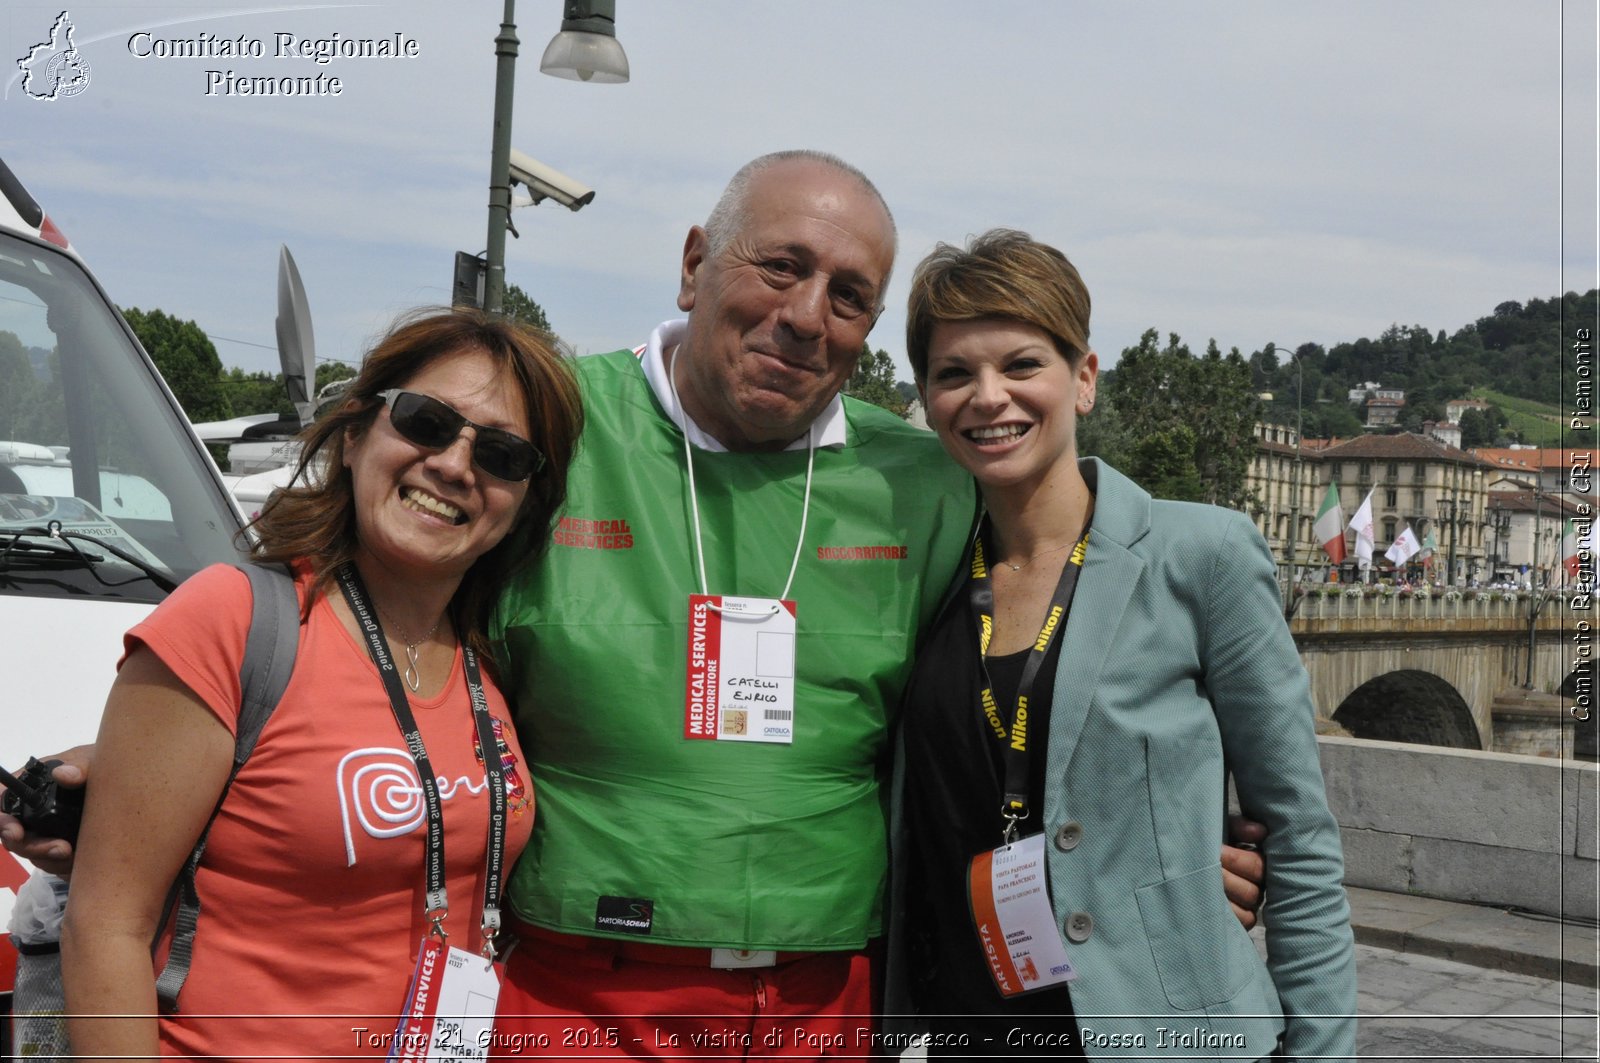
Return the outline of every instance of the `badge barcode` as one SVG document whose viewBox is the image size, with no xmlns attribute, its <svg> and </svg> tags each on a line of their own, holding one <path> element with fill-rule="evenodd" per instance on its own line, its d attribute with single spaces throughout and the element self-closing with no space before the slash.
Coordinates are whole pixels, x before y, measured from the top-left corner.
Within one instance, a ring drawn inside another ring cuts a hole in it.
<svg viewBox="0 0 1600 1063">
<path fill-rule="evenodd" d="M 767 709 L 763 711 L 763 719 L 767 721 L 785 721 L 792 720 L 792 710 L 772 709 Z"/>
</svg>

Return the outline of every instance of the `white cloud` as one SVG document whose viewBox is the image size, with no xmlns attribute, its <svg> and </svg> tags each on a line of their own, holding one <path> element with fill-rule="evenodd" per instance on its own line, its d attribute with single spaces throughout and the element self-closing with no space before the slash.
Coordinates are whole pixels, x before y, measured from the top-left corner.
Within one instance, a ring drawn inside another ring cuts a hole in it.
<svg viewBox="0 0 1600 1063">
<path fill-rule="evenodd" d="M 839 152 L 872 175 L 897 211 L 903 258 L 874 344 L 899 352 L 909 265 L 932 245 L 1005 223 L 1060 244 L 1080 263 L 1095 295 L 1097 345 L 1114 354 L 1149 326 L 1226 346 L 1356 339 L 1397 321 L 1453 330 L 1503 302 L 1595 284 L 1594 5 L 1527 4 L 1516 0 L 1291 0 L 1026 0 L 1002 9 L 958 0 L 812 0 L 808 4 L 619 0 L 618 31 L 634 69 L 631 84 L 596 87 L 539 76 L 536 61 L 558 18 L 556 5 L 521 4 L 514 144 L 597 189 L 596 201 L 576 215 L 548 205 L 517 211 L 507 267 L 580 350 L 634 344 L 673 309 L 680 242 L 739 164 L 768 149 L 809 145 Z M 94 78 L 83 95 L 46 105 L 12 95 L 0 102 L 0 152 L 63 226 L 119 303 L 161 307 L 231 338 L 271 345 L 276 247 L 287 242 L 301 264 L 323 352 L 351 357 L 400 308 L 446 298 L 454 251 L 483 249 L 497 4 L 390 0 L 361 7 L 246 15 L 264 4 L 72 5 Z M 423 50 L 420 60 L 232 61 L 134 59 L 114 31 L 200 14 L 229 14 L 202 24 L 216 34 L 413 35 Z M 346 82 L 339 98 L 261 99 L 205 97 L 203 71 L 214 66 L 252 75 L 324 71 Z M 0 17 L 7 59 L 48 28 L 60 7 L 10 0 Z M 253 368 L 273 365 L 271 352 L 222 342 L 223 359 Z"/>
</svg>

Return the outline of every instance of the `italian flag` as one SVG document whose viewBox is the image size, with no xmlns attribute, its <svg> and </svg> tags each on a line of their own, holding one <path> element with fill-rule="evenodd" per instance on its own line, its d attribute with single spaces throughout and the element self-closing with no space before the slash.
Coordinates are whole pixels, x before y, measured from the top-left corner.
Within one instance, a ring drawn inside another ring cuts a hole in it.
<svg viewBox="0 0 1600 1063">
<path fill-rule="evenodd" d="M 1337 484 L 1331 483 L 1314 522 L 1314 533 L 1333 563 L 1342 563 L 1346 555 L 1344 536 L 1344 521 Z"/>
<path fill-rule="evenodd" d="M 1593 537 L 1593 524 L 1591 520 L 1585 520 L 1581 526 L 1577 520 L 1569 519 L 1566 524 L 1561 544 L 1561 561 L 1569 579 L 1578 576 L 1581 565 L 1582 553 L 1587 552 L 1592 554 L 1594 548 Z"/>
<path fill-rule="evenodd" d="M 1426 564 L 1432 561 L 1437 550 L 1438 546 L 1435 528 L 1431 528 L 1422 541 L 1419 560 Z"/>
</svg>

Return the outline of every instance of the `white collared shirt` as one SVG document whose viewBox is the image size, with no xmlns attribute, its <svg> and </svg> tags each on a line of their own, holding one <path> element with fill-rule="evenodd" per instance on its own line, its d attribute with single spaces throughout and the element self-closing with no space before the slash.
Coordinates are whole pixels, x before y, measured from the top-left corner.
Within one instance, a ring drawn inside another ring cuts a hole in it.
<svg viewBox="0 0 1600 1063">
<path fill-rule="evenodd" d="M 726 452 L 729 448 L 705 431 L 681 409 L 669 380 L 665 352 L 679 345 L 687 333 L 688 319 L 677 319 L 661 324 L 653 331 L 647 344 L 637 350 L 646 379 L 659 403 L 671 421 L 683 431 L 691 444 L 700 449 L 713 452 Z M 843 447 L 847 438 L 846 420 L 841 397 L 836 393 L 812 424 L 817 447 Z M 806 449 L 808 434 L 803 433 L 783 449 L 788 450 Z"/>
</svg>

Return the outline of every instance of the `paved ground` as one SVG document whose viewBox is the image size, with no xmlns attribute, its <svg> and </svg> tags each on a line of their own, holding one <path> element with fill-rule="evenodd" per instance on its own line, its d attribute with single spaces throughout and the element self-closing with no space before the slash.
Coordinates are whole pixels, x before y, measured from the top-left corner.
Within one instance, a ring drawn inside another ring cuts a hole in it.
<svg viewBox="0 0 1600 1063">
<path fill-rule="evenodd" d="M 1427 1060 L 1431 1063 L 1478 1063 L 1482 1061 L 1596 1060 L 1600 1055 L 1600 976 L 1600 949 L 1595 928 L 1589 924 L 1523 916 L 1495 909 L 1359 889 L 1350 889 L 1358 974 L 1358 1050 L 1361 1060 Z"/>
<path fill-rule="evenodd" d="M 1596 991 L 1582 986 L 1367 945 L 1358 945 L 1358 1049 L 1363 1060 L 1427 1060 L 1444 1063 L 1484 1060 L 1595 1060 L 1597 1055 Z"/>
<path fill-rule="evenodd" d="M 1517 913 L 1490 907 L 1446 902 L 1418 896 L 1348 888 L 1353 925 L 1357 942 L 1554 980 L 1595 987 L 1600 981 L 1600 942 L 1593 922 L 1563 921 L 1533 913 Z"/>
<path fill-rule="evenodd" d="M 1364 1060 L 1426 1060 L 1443 1063 L 1489 1060 L 1595 1060 L 1600 1052 L 1600 1031 L 1597 1027 L 1597 933 L 1592 925 L 1514 914 L 1498 909 L 1350 888 L 1352 920 L 1357 940 L 1359 1051 Z"/>
</svg>

